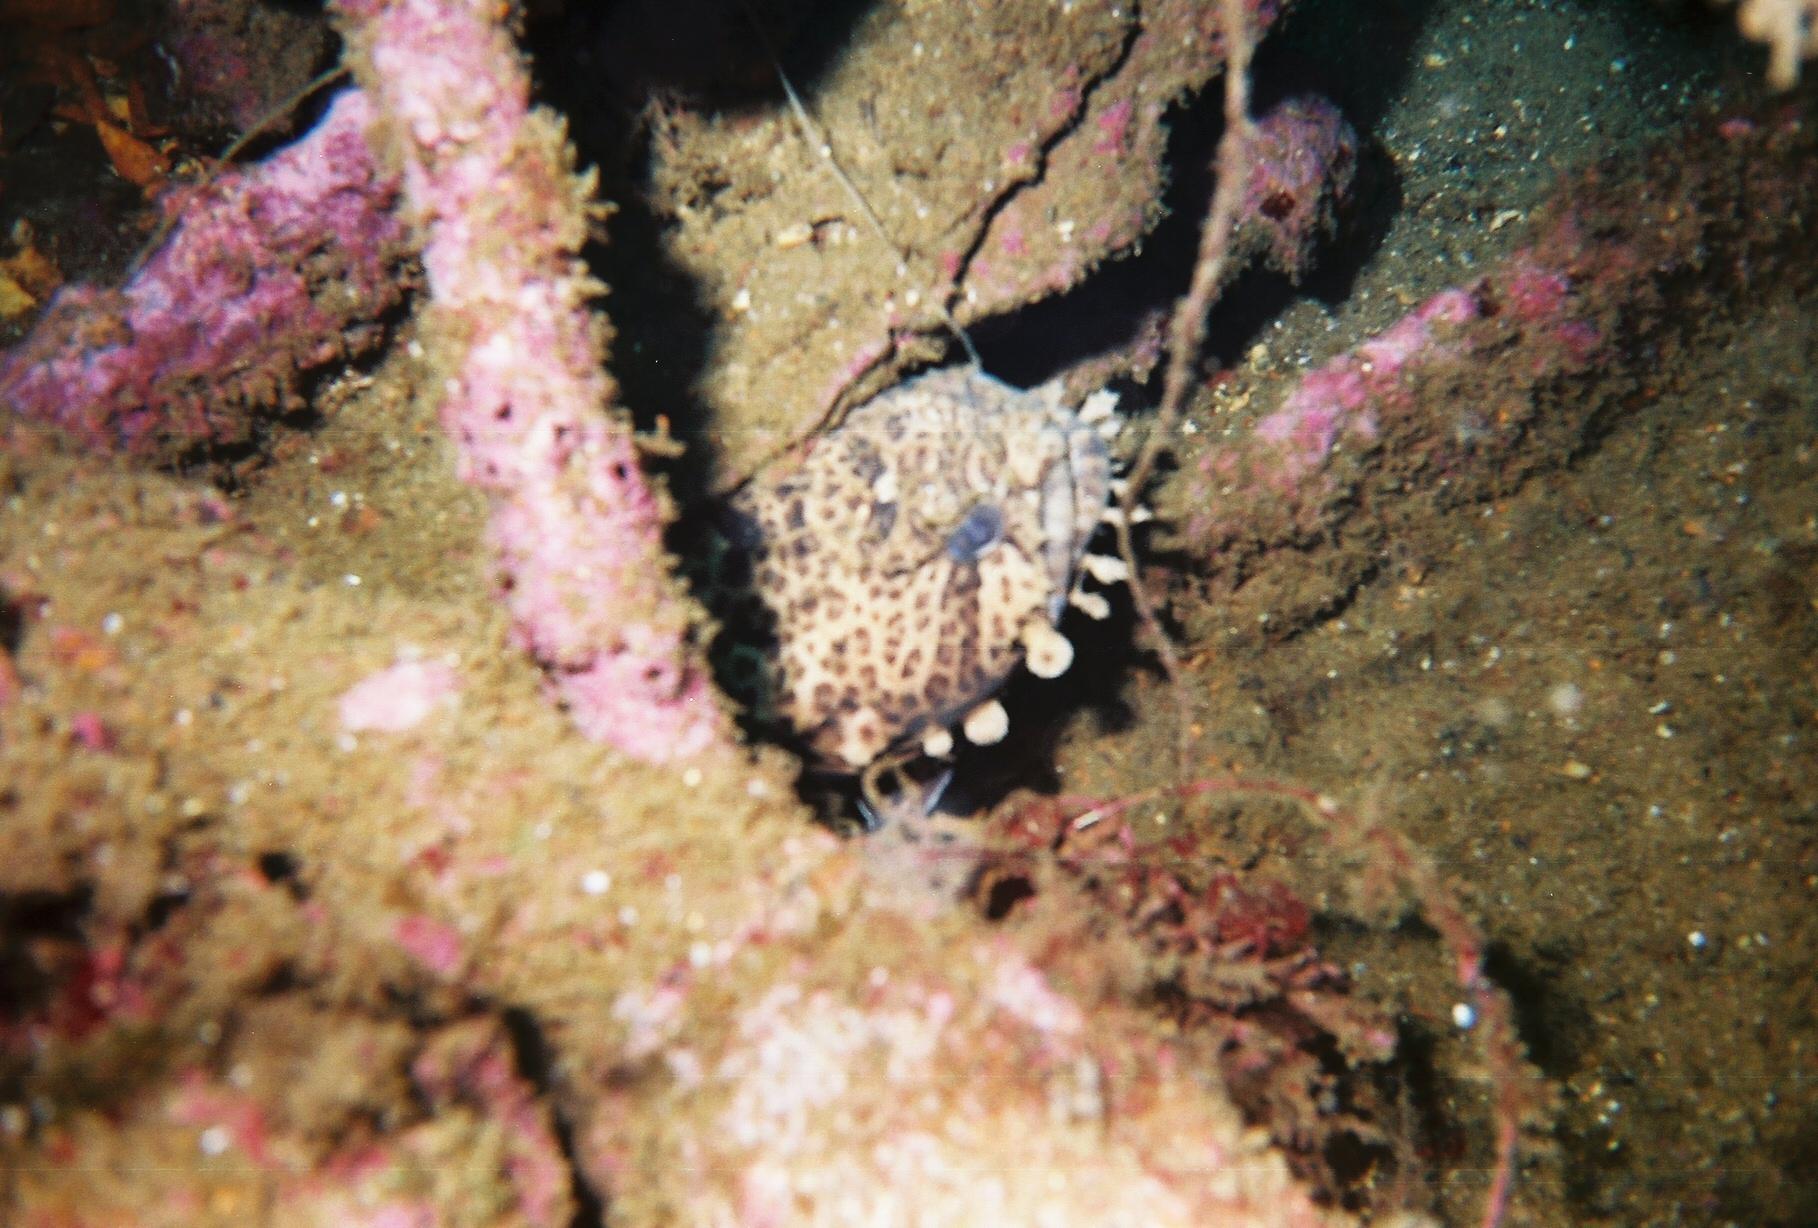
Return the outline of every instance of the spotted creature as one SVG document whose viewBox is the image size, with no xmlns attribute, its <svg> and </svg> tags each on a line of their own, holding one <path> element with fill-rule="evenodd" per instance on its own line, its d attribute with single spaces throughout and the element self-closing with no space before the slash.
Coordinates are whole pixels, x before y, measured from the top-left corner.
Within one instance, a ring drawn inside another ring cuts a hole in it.
<svg viewBox="0 0 1818 1228">
<path fill-rule="evenodd" d="M 951 754 L 954 725 L 971 743 L 992 744 L 1006 735 L 1008 717 L 994 694 L 1021 660 L 1038 677 L 1057 678 L 1073 661 L 1072 645 L 1055 627 L 1069 603 L 1101 619 L 1109 609 L 1104 595 L 1081 588 L 1086 575 L 1106 584 L 1125 578 L 1120 560 L 1087 553 L 1087 543 L 1108 515 L 1116 481 L 1106 440 L 1118 427 L 1111 393 L 1099 393 L 1077 412 L 1062 405 L 1055 385 L 1024 392 L 968 367 L 923 374 L 861 406 L 799 458 L 754 479 L 732 499 L 751 570 L 751 591 L 767 612 L 775 642 L 769 687 L 771 706 L 825 771 L 861 774 L 887 760 Z"/>
</svg>

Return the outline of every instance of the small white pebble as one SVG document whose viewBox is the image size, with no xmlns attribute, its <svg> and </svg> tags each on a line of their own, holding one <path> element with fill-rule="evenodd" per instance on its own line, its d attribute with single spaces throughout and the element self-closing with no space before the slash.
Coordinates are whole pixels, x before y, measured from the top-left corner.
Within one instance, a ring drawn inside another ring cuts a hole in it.
<svg viewBox="0 0 1818 1228">
<path fill-rule="evenodd" d="M 226 1128 L 216 1125 L 204 1129 L 199 1136 L 199 1147 L 203 1154 L 210 1157 L 222 1155 L 231 1144 L 231 1138 Z"/>
<path fill-rule="evenodd" d="M 1461 1030 L 1470 1030 L 1477 1021 L 1477 1014 L 1474 1008 L 1468 1003 L 1460 1002 L 1454 1004 L 1451 1009 L 1451 1015 L 1454 1026 Z"/>
<path fill-rule="evenodd" d="M 357 587 L 361 585 L 363 579 L 357 574 L 349 573 L 343 576 L 344 583 L 350 587 Z"/>
<path fill-rule="evenodd" d="M 1555 715 L 1561 718 L 1569 718 L 1578 715 L 1584 707 L 1585 699 L 1583 690 L 1573 682 L 1563 682 L 1553 687 L 1548 695 L 1548 704 Z"/>
<path fill-rule="evenodd" d="M 1693 930 L 1687 934 L 1686 941 L 1695 950 L 1701 950 L 1705 948 L 1708 942 L 1708 938 L 1702 930 Z"/>
<path fill-rule="evenodd" d="M 124 619 L 118 612 L 111 612 L 104 616 L 101 625 L 103 632 L 109 636 L 116 636 L 121 632 L 124 626 Z"/>
<path fill-rule="evenodd" d="M 701 770 L 697 767 L 690 766 L 683 771 L 682 780 L 685 787 L 691 789 L 697 788 L 702 783 L 703 777 Z"/>
<path fill-rule="evenodd" d="M 594 896 L 603 895 L 610 888 L 611 882 L 610 874 L 602 869 L 594 869 L 583 874 L 581 882 L 582 889 L 587 895 Z"/>
</svg>

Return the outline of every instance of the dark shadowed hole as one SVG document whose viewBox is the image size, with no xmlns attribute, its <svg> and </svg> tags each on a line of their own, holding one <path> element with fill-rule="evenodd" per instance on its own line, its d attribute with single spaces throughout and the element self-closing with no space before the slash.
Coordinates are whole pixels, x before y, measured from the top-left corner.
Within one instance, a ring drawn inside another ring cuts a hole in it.
<svg viewBox="0 0 1818 1228">
<path fill-rule="evenodd" d="M 256 860 L 260 871 L 267 881 L 275 885 L 294 879 L 301 865 L 295 856 L 286 852 L 274 851 L 260 854 Z"/>
<path fill-rule="evenodd" d="M 1013 875 L 998 880 L 989 887 L 984 904 L 984 914 L 989 921 L 1003 920 L 1020 902 L 1033 898 L 1038 893 L 1030 879 L 1023 875 Z"/>
<path fill-rule="evenodd" d="M 544 1031 L 533 1014 L 523 1008 L 508 1008 L 502 1012 L 501 1020 L 512 1045 L 517 1073 L 536 1088 L 540 1095 L 551 1104 L 551 1117 L 559 1146 L 568 1166 L 575 1213 L 570 1225 L 575 1228 L 609 1223 L 607 1200 L 587 1179 L 579 1161 L 572 1122 L 561 1112 L 554 1096 L 555 1054 Z"/>
</svg>

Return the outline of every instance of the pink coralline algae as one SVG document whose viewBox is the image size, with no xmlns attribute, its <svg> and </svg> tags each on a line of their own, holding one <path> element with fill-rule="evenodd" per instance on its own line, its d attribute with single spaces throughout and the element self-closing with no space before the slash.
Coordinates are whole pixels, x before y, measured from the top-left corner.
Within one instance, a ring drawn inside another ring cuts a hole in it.
<svg viewBox="0 0 1818 1228">
<path fill-rule="evenodd" d="M 1281 450 L 1283 472 L 1291 478 L 1323 463 L 1345 433 L 1366 441 L 1373 440 L 1379 431 L 1375 412 L 1383 398 L 1396 392 L 1411 368 L 1460 351 L 1457 345 L 1441 340 L 1436 328 L 1460 324 L 1481 315 L 1481 306 L 1471 292 L 1455 289 L 1440 293 L 1381 334 L 1306 375 L 1274 412 L 1256 423 L 1255 437 Z"/>
<path fill-rule="evenodd" d="M 352 733 L 368 731 L 401 732 L 414 728 L 439 708 L 451 703 L 459 690 L 457 675 L 451 667 L 442 662 L 404 661 L 369 676 L 344 693 L 339 704 L 339 717 L 342 730 Z"/>
<path fill-rule="evenodd" d="M 1259 583 L 1255 560 L 1290 543 L 1361 542 L 1390 535 L 1423 490 L 1449 505 L 1489 497 L 1581 446 L 1586 434 L 1650 399 L 1662 356 L 1681 344 L 1682 330 L 1706 326 L 1767 285 L 1799 285 L 1808 277 L 1811 203 L 1807 129 L 1797 123 L 1723 120 L 1687 131 L 1649 154 L 1638 167 L 1596 167 L 1575 176 L 1533 214 L 1527 243 L 1470 284 L 1441 291 L 1372 338 L 1287 383 L 1271 409 L 1261 408 L 1281 377 L 1269 370 L 1234 374 L 1220 396 L 1232 416 L 1213 438 L 1182 444 L 1183 469 L 1196 476 L 1181 489 L 1176 515 L 1184 540 L 1234 601 L 1253 600 L 1271 628 L 1290 628 L 1334 591 L 1324 583 Z"/>
<path fill-rule="evenodd" d="M 724 1046 L 701 1055 L 698 1096 L 717 1107 L 717 1119 L 676 1162 L 696 1171 L 674 1223 L 759 1225 L 933 1224 L 1194 1225 L 1204 1228 L 1304 1228 L 1350 1221 L 1321 1212 L 1259 1131 L 1247 1130 L 1229 1101 L 1170 1074 L 1180 1054 L 1131 1034 L 1128 1015 L 1109 1007 L 1090 1020 L 1007 943 L 980 943 L 949 951 L 955 982 L 920 974 L 874 975 L 861 994 L 830 984 L 785 982 L 736 1009 Z M 583 1151 L 603 1140 L 581 1138 Z"/>
<path fill-rule="evenodd" d="M 341 95 L 309 135 L 258 165 L 164 197 L 163 208 L 179 220 L 170 238 L 117 290 L 84 285 L 64 288 L 26 341 L 0 359 L 0 402 L 26 418 L 53 423 L 94 449 L 137 452 L 243 439 L 249 426 L 245 406 L 264 407 L 292 400 L 297 373 L 363 348 L 379 335 L 373 320 L 401 297 L 406 231 L 392 209 L 396 185 L 376 168 L 364 132 L 373 115 L 363 94 Z"/>
<path fill-rule="evenodd" d="M 440 977 L 451 978 L 459 971 L 465 957 L 464 945 L 458 932 L 451 926 L 423 915 L 411 915 L 400 919 L 394 926 L 394 936 L 398 946 L 423 968 Z"/>
<path fill-rule="evenodd" d="M 1332 103 L 1317 97 L 1300 97 L 1282 103 L 1256 121 L 1249 157 L 1250 172 L 1241 213 L 1244 237 L 1261 246 L 1274 266 L 1297 280 L 1308 270 L 1315 244 L 1334 224 L 1336 210 L 1348 193 L 1356 164 L 1356 134 Z"/>
<path fill-rule="evenodd" d="M 500 1132 L 503 1167 L 525 1224 L 554 1227 L 574 1221 L 569 1191 L 569 1169 L 547 1111 L 533 1087 L 517 1074 L 512 1047 L 503 1027 L 488 1019 L 476 1019 L 449 1027 L 437 1035 L 411 1065 L 412 1080 L 421 1094 L 437 1105 L 466 1104 L 477 1110 Z"/>
<path fill-rule="evenodd" d="M 516 640 L 544 666 L 582 733 L 642 759 L 663 761 L 695 755 L 728 732 L 696 644 L 699 617 L 674 584 L 662 542 L 667 504 L 642 474 L 633 435 L 604 368 L 605 326 L 586 306 L 601 290 L 578 259 L 595 206 L 552 116 L 529 107 L 529 79 L 490 5 L 448 0 L 346 0 L 337 7 L 347 22 L 355 62 L 387 123 L 376 130 L 403 171 L 405 210 L 420 235 L 430 298 L 426 329 L 443 376 L 441 419 L 459 452 L 462 476 L 492 495 L 491 533 Z"/>
<path fill-rule="evenodd" d="M 61 1157 L 7 1190 L 28 1208 L 21 1224 L 122 1224 L 275 1223 L 370 1228 L 426 1228 L 430 1225 L 505 1224 L 549 1228 L 576 1222 L 568 1169 L 549 1110 L 515 1068 L 510 1038 L 496 1021 L 479 1016 L 430 1032 L 406 1064 L 413 1104 L 378 1134 L 350 1121 L 329 1149 L 317 1133 L 298 1122 L 293 1087 L 262 1087 L 256 1076 L 228 1079 L 196 1065 L 181 1069 L 163 1083 L 127 1091 L 107 1116 L 73 1112 L 62 1124 Z M 105 1180 L 58 1182 L 58 1171 L 134 1172 L 130 1188 Z M 242 1074 L 257 1068 L 259 1054 L 251 1041 Z"/>
</svg>

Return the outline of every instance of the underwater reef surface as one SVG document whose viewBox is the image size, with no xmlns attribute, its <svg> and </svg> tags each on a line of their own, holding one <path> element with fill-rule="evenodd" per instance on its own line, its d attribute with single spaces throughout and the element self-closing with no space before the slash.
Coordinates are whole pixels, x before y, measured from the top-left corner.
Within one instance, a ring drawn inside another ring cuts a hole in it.
<svg viewBox="0 0 1818 1228">
<path fill-rule="evenodd" d="M 846 805 L 722 701 L 710 529 L 718 494 L 953 345 L 942 315 L 970 326 L 994 375 L 1120 389 L 1133 431 L 1150 419 L 1164 317 L 1185 287 L 1209 190 L 1223 49 L 1216 9 L 1190 4 L 619 5 L 514 18 L 453 0 L 349 1 L 304 30 L 232 4 L 160 11 L 179 76 L 107 6 L 0 5 L 24 66 L 0 87 L 5 353 L 0 380 L 0 1207 L 18 1224 L 1177 1223 L 1469 1222 L 1484 1217 L 1499 1138 L 1522 1132 L 1508 1224 L 1808 1221 L 1810 1050 L 1818 564 L 1810 87 L 1777 94 L 1724 13 L 1528 4 L 1240 5 L 1259 29 L 1252 180 L 1199 381 L 1149 500 L 1140 569 L 1182 666 L 1166 678 L 1123 600 L 1102 624 L 1073 617 L 1074 668 L 1007 687 L 1008 739 L 961 752 L 942 816 L 863 837 L 836 835 Z M 335 57 L 353 69 L 260 156 L 205 174 L 184 167 Z M 1524 1055 L 1479 1042 L 1501 997 L 1472 995 L 1478 961 L 1507 993 Z"/>
</svg>

